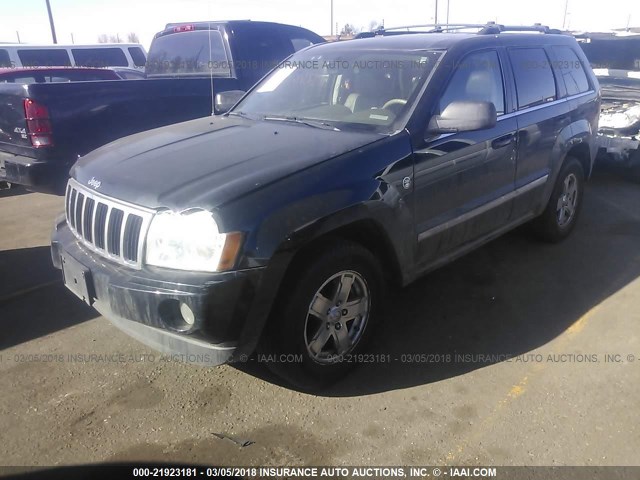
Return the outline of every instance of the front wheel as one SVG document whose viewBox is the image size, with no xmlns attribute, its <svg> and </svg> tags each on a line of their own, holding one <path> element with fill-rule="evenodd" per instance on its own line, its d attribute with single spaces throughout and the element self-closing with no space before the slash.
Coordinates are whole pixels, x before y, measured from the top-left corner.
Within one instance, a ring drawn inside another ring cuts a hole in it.
<svg viewBox="0 0 640 480">
<path fill-rule="evenodd" d="M 551 242 L 558 242 L 566 238 L 575 227 L 582 205 L 584 185 L 584 172 L 580 163 L 575 157 L 567 157 L 559 174 L 550 199 L 543 213 L 536 219 L 532 223 L 533 230 L 539 238 Z"/>
<path fill-rule="evenodd" d="M 381 268 L 372 253 L 360 245 L 346 241 L 333 244 L 328 248 L 309 256 L 314 258 L 298 267 L 286 283 L 278 301 L 277 313 L 273 316 L 275 339 L 275 345 L 280 353 L 291 354 L 286 357 L 299 359 L 296 365 L 289 365 L 305 377 L 321 384 L 333 382 L 348 372 L 354 364 L 352 357 L 364 349 L 382 305 L 383 290 Z"/>
</svg>

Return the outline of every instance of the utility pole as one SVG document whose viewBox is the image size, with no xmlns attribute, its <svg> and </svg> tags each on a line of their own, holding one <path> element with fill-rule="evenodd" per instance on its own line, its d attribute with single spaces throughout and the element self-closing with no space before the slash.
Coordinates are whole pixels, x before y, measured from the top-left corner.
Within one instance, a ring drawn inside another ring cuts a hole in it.
<svg viewBox="0 0 640 480">
<path fill-rule="evenodd" d="M 51 9 L 50 2 L 49 0 L 45 0 L 48 12 L 48 14 L 50 25 L 52 35 L 53 43 L 57 45 L 57 39 L 55 29 L 54 22 Z"/>
<path fill-rule="evenodd" d="M 72 44 L 75 44 L 73 31 L 70 35 L 71 35 L 71 40 Z"/>
<path fill-rule="evenodd" d="M 569 0 L 565 0 L 565 5 L 563 23 L 563 30 L 565 30 L 566 26 L 567 15 L 568 11 L 568 6 Z"/>
<path fill-rule="evenodd" d="M 334 0 L 330 0 L 330 7 L 331 27 L 331 36 L 335 35 L 334 34 Z"/>
<path fill-rule="evenodd" d="M 435 0 L 435 11 L 434 20 L 434 24 L 438 24 L 438 0 Z"/>
<path fill-rule="evenodd" d="M 450 0 L 447 0 L 446 18 L 446 23 L 448 27 L 449 24 L 449 20 L 450 4 Z"/>
<path fill-rule="evenodd" d="M 19 45 L 21 43 L 20 34 L 19 36 L 19 31 L 16 31 L 16 34 Z"/>
</svg>

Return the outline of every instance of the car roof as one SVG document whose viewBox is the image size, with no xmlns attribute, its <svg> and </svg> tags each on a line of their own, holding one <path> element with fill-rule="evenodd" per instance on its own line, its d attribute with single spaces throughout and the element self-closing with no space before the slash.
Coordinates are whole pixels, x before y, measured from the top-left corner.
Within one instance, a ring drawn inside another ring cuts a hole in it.
<svg viewBox="0 0 640 480">
<path fill-rule="evenodd" d="M 569 35 L 558 34 L 528 33 L 477 34 L 473 33 L 412 33 L 406 34 L 382 35 L 369 38 L 363 38 L 310 46 L 313 51 L 324 48 L 350 50 L 374 50 L 378 49 L 401 50 L 447 49 L 457 46 L 464 47 L 497 45 L 510 46 L 536 46 L 556 44 L 575 44 L 575 39 Z"/>
<path fill-rule="evenodd" d="M 85 67 L 70 67 L 60 66 L 56 67 L 40 66 L 35 66 L 33 67 L 3 68 L 0 68 L 0 74 L 5 73 L 20 73 L 31 72 L 35 71 L 41 73 L 45 73 L 49 71 L 55 72 L 68 71 L 77 72 L 75 71 L 92 72 L 99 72 L 110 71 L 111 69 L 107 68 Z"/>
</svg>

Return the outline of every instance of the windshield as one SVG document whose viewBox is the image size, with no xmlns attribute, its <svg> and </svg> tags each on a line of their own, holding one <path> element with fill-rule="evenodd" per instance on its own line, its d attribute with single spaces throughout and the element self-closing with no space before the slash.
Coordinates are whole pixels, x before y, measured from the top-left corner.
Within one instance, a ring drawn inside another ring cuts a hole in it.
<svg viewBox="0 0 640 480">
<path fill-rule="evenodd" d="M 395 120 L 400 118 L 413 104 L 420 90 L 442 53 L 438 51 L 415 51 L 359 50 L 346 53 L 338 52 L 325 54 L 313 49 L 295 55 L 280 65 L 267 77 L 236 107 L 232 113 L 254 116 L 267 120 L 279 118 L 295 121 L 317 121 L 339 129 L 348 128 L 368 129 L 381 132 L 391 132 Z"/>
<path fill-rule="evenodd" d="M 203 74 L 221 77 L 231 77 L 230 64 L 227 58 L 221 33 L 217 30 L 198 30 L 185 32 L 168 34 L 155 39 L 151 46 L 146 65 L 146 72 L 148 76 L 158 75 L 189 74 Z"/>
</svg>

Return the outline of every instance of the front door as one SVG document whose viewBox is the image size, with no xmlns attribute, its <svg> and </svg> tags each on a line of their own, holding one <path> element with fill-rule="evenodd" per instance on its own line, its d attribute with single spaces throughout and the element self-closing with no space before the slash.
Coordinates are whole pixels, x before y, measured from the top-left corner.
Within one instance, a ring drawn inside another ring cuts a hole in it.
<svg viewBox="0 0 640 480">
<path fill-rule="evenodd" d="M 427 137 L 414 151 L 415 163 L 415 216 L 418 241 L 418 261 L 423 267 L 459 248 L 505 225 L 511 213 L 516 163 L 517 122 L 513 116 L 505 116 L 505 99 L 502 69 L 498 53 L 494 50 L 485 50 L 467 55 L 456 69 L 439 102 L 440 113 L 451 101 L 488 101 L 494 103 L 498 116 L 498 123 L 491 129 Z"/>
</svg>

